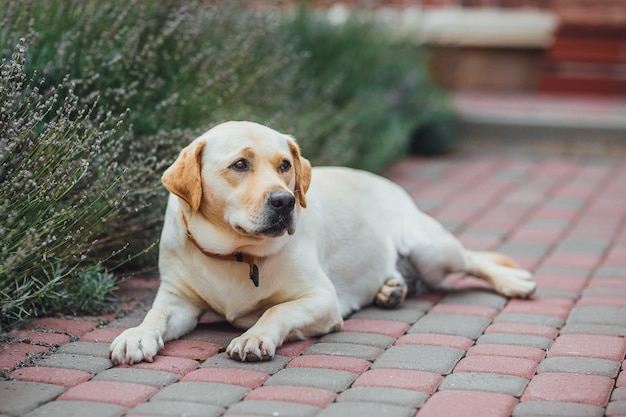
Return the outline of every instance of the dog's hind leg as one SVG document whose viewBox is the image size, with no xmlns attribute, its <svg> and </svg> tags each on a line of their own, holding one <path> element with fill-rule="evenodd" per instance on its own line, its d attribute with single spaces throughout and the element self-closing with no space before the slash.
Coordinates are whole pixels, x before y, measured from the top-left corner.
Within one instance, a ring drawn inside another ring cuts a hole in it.
<svg viewBox="0 0 626 417">
<path fill-rule="evenodd" d="M 386 308 L 396 308 L 402 305 L 408 292 L 408 289 L 407 285 L 402 277 L 394 277 L 387 279 L 376 295 L 375 302 L 379 307 Z"/>
</svg>

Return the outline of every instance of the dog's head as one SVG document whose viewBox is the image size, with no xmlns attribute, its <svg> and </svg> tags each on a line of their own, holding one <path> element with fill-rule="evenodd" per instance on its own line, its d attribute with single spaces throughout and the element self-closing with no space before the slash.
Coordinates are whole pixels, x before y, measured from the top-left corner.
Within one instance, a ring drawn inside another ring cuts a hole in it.
<svg viewBox="0 0 626 417">
<path fill-rule="evenodd" d="M 186 202 L 192 215 L 199 214 L 209 222 L 223 231 L 241 238 L 255 239 L 281 236 L 286 233 L 293 234 L 295 230 L 295 218 L 299 207 L 306 207 L 306 194 L 311 178 L 311 167 L 308 161 L 302 157 L 294 139 L 264 126 L 249 122 L 227 122 L 212 128 L 183 149 L 175 162 L 164 173 L 162 181 L 166 188 Z"/>
</svg>

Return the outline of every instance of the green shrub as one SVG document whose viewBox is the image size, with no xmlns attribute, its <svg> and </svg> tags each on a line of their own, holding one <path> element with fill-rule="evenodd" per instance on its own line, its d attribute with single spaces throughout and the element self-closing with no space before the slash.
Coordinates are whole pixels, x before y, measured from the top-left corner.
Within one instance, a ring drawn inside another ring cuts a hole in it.
<svg viewBox="0 0 626 417">
<path fill-rule="evenodd" d="M 111 116 L 99 122 L 93 116 L 93 108 L 81 107 L 69 81 L 52 88 L 44 95 L 37 80 L 28 78 L 23 71 L 25 46 L 22 39 L 11 58 L 0 61 L 0 237 L 0 330 L 18 322 L 32 314 L 48 313 L 58 310 L 78 312 L 92 311 L 101 305 L 115 281 L 114 276 L 102 270 L 99 263 L 87 262 L 91 251 L 117 214 L 134 178 L 124 167 L 115 161 L 120 149 L 110 138 L 119 131 L 121 120 Z"/>
<path fill-rule="evenodd" d="M 55 203 L 71 206 L 80 195 L 97 200 L 99 191 L 110 187 L 105 200 L 116 202 L 105 222 L 95 223 L 90 227 L 89 250 L 79 269 L 101 271 L 100 264 L 108 269 L 154 245 L 160 232 L 166 196 L 159 177 L 184 145 L 205 129 L 225 120 L 253 120 L 294 135 L 299 141 L 306 157 L 316 164 L 348 165 L 377 171 L 405 152 L 413 129 L 438 120 L 424 116 L 448 109 L 442 95 L 428 84 L 421 50 L 408 41 L 388 39 L 382 29 L 369 21 L 355 18 L 340 26 L 334 25 L 309 10 L 300 9 L 294 14 L 277 8 L 247 9 L 237 1 L 188 0 L 181 2 L 154 0 L 123 2 L 115 0 L 0 0 L 0 50 L 7 61 L 20 37 L 28 40 L 23 73 L 42 81 L 37 85 L 24 83 L 14 89 L 20 92 L 22 111 L 35 111 L 32 105 L 69 89 L 67 119 L 84 129 L 59 131 L 59 146 L 52 153 L 60 171 L 82 168 L 76 161 L 88 161 L 88 171 L 66 192 L 49 189 L 46 193 L 59 196 Z M 32 264 L 32 271 L 45 287 L 43 276 L 72 275 L 76 264 L 61 256 L 50 263 Z M 91 158 L 83 158 L 70 153 L 76 138 L 87 132 L 99 137 L 99 151 Z M 47 111 L 27 133 L 35 138 L 51 123 L 61 126 L 54 111 Z M 132 269 L 156 267 L 156 250 L 124 264 Z M 85 244 L 64 245 L 63 250 L 75 257 L 85 254 Z M 112 115 L 124 114 L 125 128 L 119 130 Z M 3 151 L 5 156 L 20 152 L 9 144 Z M 32 292 L 24 280 L 10 284 Z M 32 206 L 21 209 L 29 220 Z M 120 177 L 123 168 L 129 170 L 126 177 Z M 63 107 L 59 98 L 52 106 Z M 72 235 L 68 230 L 56 235 Z M 62 230 L 67 223 L 56 224 Z"/>
</svg>

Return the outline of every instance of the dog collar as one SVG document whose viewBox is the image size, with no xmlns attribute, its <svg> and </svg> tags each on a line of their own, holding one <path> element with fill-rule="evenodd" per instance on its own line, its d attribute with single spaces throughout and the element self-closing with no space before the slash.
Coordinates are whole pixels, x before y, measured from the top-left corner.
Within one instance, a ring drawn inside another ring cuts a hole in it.
<svg viewBox="0 0 626 417">
<path fill-rule="evenodd" d="M 255 287 L 259 287 L 259 271 L 256 262 L 256 257 L 252 255 L 239 252 L 227 255 L 216 254 L 208 251 L 201 247 L 190 232 L 188 222 L 184 212 L 182 212 L 182 217 L 185 228 L 185 234 L 188 240 L 199 250 L 206 256 L 216 259 L 239 262 L 248 264 L 250 269 L 250 278 L 255 286 Z"/>
</svg>

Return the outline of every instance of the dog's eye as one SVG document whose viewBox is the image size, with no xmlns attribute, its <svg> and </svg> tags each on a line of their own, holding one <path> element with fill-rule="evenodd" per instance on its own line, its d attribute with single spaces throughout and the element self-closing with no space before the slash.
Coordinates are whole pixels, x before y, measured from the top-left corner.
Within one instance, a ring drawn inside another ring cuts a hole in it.
<svg viewBox="0 0 626 417">
<path fill-rule="evenodd" d="M 287 160 L 283 160 L 279 168 L 281 172 L 288 172 L 291 167 L 291 163 Z"/>
<path fill-rule="evenodd" d="M 247 171 L 249 168 L 249 162 L 245 159 L 242 158 L 233 163 L 230 167 L 230 168 L 235 170 L 238 171 Z"/>
</svg>

